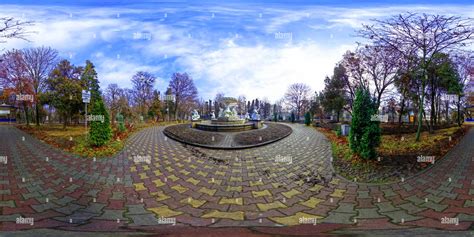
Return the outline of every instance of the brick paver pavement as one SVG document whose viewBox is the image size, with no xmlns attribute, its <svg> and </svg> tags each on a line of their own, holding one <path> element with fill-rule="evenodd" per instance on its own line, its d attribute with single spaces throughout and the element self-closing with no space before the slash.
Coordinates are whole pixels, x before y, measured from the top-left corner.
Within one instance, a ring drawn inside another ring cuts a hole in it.
<svg viewBox="0 0 474 237">
<path fill-rule="evenodd" d="M 0 158 L 0 230 L 6 231 L 39 228 L 53 228 L 67 230 L 98 231 L 118 231 L 170 229 L 184 226 L 231 227 L 235 226 L 261 228 L 280 226 L 293 226 L 298 228 L 290 233 L 296 233 L 300 230 L 316 229 L 320 231 L 347 230 L 390 229 L 421 227 L 454 230 L 469 230 L 474 221 L 474 129 L 470 131 L 457 147 L 431 168 L 413 177 L 402 177 L 399 182 L 379 185 L 350 182 L 334 174 L 332 170 L 330 145 L 324 136 L 313 129 L 300 125 L 291 125 L 294 133 L 280 141 L 265 146 L 239 150 L 215 150 L 188 146 L 167 138 L 162 133 L 163 127 L 155 127 L 143 130 L 130 138 L 123 152 L 112 158 L 94 160 L 77 157 L 57 150 L 10 126 L 0 126 L 0 156 L 8 158 L 5 165 Z M 28 218 L 33 218 L 33 226 Z"/>
</svg>

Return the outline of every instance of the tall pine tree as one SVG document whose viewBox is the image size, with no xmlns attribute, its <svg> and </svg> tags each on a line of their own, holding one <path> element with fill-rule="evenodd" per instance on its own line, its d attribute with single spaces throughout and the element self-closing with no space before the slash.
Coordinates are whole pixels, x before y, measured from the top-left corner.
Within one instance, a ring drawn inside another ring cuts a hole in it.
<svg viewBox="0 0 474 237">
<path fill-rule="evenodd" d="M 105 144 L 110 140 L 112 136 L 112 132 L 109 115 L 105 107 L 104 102 L 101 95 L 99 83 L 95 69 L 94 64 L 87 59 L 86 65 L 82 74 L 81 79 L 82 85 L 84 90 L 89 90 L 91 94 L 91 105 L 88 112 L 91 118 L 95 118 L 87 122 L 90 123 L 89 140 L 90 144 L 94 146 L 101 146 Z"/>
<path fill-rule="evenodd" d="M 98 116 L 103 116 L 103 121 L 99 121 L 95 119 L 92 121 L 90 123 L 89 141 L 91 145 L 96 146 L 101 146 L 105 144 L 109 141 L 112 136 L 112 131 L 111 129 L 109 116 L 104 104 L 103 100 L 99 97 L 99 99 L 94 102 L 92 107 L 91 114 L 94 118 L 101 118 Z"/>
<path fill-rule="evenodd" d="M 351 150 L 365 159 L 373 159 L 377 156 L 376 149 L 380 143 L 380 132 L 379 121 L 372 121 L 372 115 L 377 114 L 377 101 L 370 96 L 370 92 L 365 88 L 357 88 L 353 106 L 352 119 L 352 123 L 349 136 Z"/>
</svg>

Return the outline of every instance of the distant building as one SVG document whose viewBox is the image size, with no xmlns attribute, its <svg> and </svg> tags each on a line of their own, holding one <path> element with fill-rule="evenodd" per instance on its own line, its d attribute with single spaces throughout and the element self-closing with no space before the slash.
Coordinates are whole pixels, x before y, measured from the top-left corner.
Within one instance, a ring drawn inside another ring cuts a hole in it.
<svg viewBox="0 0 474 237">
<path fill-rule="evenodd" d="M 2 104 L 0 106 L 0 123 L 16 123 L 16 107 L 12 105 Z"/>
</svg>

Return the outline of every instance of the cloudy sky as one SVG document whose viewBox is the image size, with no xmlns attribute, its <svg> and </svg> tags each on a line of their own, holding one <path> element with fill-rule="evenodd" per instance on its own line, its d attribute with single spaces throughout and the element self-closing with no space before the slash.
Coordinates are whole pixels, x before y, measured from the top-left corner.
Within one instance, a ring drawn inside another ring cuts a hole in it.
<svg viewBox="0 0 474 237">
<path fill-rule="evenodd" d="M 208 1 L 199 4 L 176 1 L 104 1 L 82 0 L 68 1 L 46 0 L 23 1 L 0 0 L 0 17 L 10 16 L 22 20 L 31 20 L 36 23 L 28 29 L 35 32 L 29 36 L 30 42 L 12 40 L 0 45 L 0 50 L 48 45 L 58 50 L 61 57 L 68 59 L 77 65 L 82 65 L 89 58 L 97 68 L 102 89 L 112 82 L 124 87 L 131 87 L 130 78 L 138 71 L 149 71 L 158 78 L 155 88 L 164 91 L 173 72 L 187 72 L 194 79 L 200 95 L 204 99 L 212 99 L 216 93 L 221 92 L 228 96 L 244 95 L 248 98 L 266 98 L 273 102 L 281 98 L 289 84 L 299 82 L 306 83 L 314 90 L 322 90 L 324 77 L 331 74 L 334 66 L 344 52 L 355 48 L 355 42 L 362 40 L 355 37 L 355 31 L 364 23 L 370 23 L 370 19 L 384 17 L 409 11 L 474 17 L 474 5 L 468 1 L 450 1 L 449 5 L 437 1 L 421 1 L 417 3 L 401 0 L 391 4 L 373 0 L 354 3 L 339 1 L 274 1 L 270 2 L 234 1 Z"/>
</svg>

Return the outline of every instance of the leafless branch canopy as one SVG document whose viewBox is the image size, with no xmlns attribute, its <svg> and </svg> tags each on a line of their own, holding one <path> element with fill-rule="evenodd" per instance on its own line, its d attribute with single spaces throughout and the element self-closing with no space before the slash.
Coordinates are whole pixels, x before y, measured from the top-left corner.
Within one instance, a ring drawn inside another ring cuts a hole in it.
<svg viewBox="0 0 474 237">
<path fill-rule="evenodd" d="M 21 39 L 26 41 L 30 41 L 25 37 L 29 34 L 33 32 L 31 32 L 26 30 L 25 27 L 33 25 L 33 21 L 22 21 L 16 20 L 12 17 L 0 17 L 0 43 L 5 43 L 7 38 L 8 39 L 15 38 Z"/>
<path fill-rule="evenodd" d="M 474 39 L 474 34 L 473 19 L 469 18 L 465 19 L 457 16 L 449 16 L 408 13 L 394 16 L 388 19 L 380 20 L 373 20 L 374 25 L 363 25 L 363 29 L 358 32 L 360 36 L 370 40 L 374 45 L 388 47 L 399 52 L 406 58 L 415 55 L 428 61 L 437 53 L 452 50 L 457 50 L 472 43 Z"/>
</svg>

